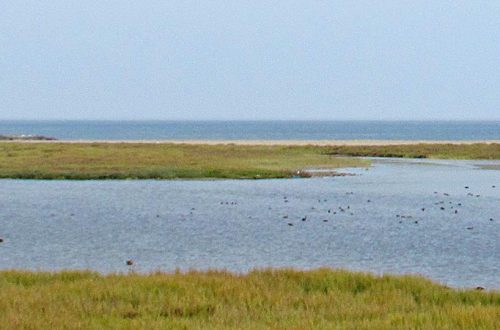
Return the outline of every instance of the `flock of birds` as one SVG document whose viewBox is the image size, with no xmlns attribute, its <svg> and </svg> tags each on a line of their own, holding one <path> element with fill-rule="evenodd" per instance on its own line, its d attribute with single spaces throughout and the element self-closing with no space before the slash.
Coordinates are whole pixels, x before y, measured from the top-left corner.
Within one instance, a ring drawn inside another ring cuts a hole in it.
<svg viewBox="0 0 500 330">
<path fill-rule="evenodd" d="M 433 203 L 433 206 L 442 211 L 451 210 L 451 213 L 455 215 L 459 213 L 459 209 L 463 206 L 463 202 L 457 202 L 440 200 Z M 343 214 L 350 215 L 354 215 L 350 205 L 340 206 L 336 208 L 328 208 L 325 212 L 329 215 Z M 395 217 L 399 219 L 398 223 L 402 224 L 404 219 L 412 220 L 415 225 L 419 223 L 417 216 L 405 214 L 396 214 Z M 441 193 L 434 191 L 434 195 L 446 197 L 450 197 L 450 194 L 445 192 Z M 482 195 L 468 192 L 466 196 L 478 198 Z M 308 221 L 310 218 L 306 215 L 299 218 L 303 222 Z M 429 207 L 421 207 L 419 212 L 424 212 L 428 211 Z M 328 199 L 318 199 L 318 203 L 327 203 Z M 321 221 L 326 223 L 330 220 L 325 215 Z M 286 203 L 290 201 L 287 196 L 283 196 L 283 202 Z M 221 204 L 232 205 L 237 202 L 221 202 Z M 289 215 L 287 213 L 281 217 L 284 219 L 289 219 Z M 294 226 L 294 222 L 287 222 L 287 225 L 291 227 Z M 346 195 L 354 195 L 354 192 L 346 192 Z M 465 228 L 468 230 L 472 230 L 475 228 L 471 226 Z M 368 199 L 367 198 L 366 203 L 372 203 L 372 200 Z M 489 221 L 493 222 L 494 218 L 490 216 Z M 464 189 L 469 190 L 470 186 L 465 186 Z M 316 210 L 317 208 L 313 206 L 310 210 Z M 491 188 L 495 189 L 496 185 L 492 185 Z"/>
<path fill-rule="evenodd" d="M 465 203 L 448 200 L 444 200 L 451 195 L 445 192 L 441 193 L 434 191 L 434 195 L 442 197 L 431 205 L 436 209 L 443 211 L 451 211 L 451 214 L 458 215 Z M 353 208 L 349 205 L 342 205 L 335 208 L 327 208 L 320 211 L 324 215 L 320 217 L 321 221 L 325 223 L 329 222 L 334 215 L 341 214 L 353 216 L 354 215 Z M 419 223 L 418 216 L 406 214 L 396 214 L 395 216 L 400 224 L 405 220 L 411 220 L 415 225 Z M 309 209 L 315 212 L 314 216 L 308 215 L 296 216 L 298 222 L 303 222 L 310 221 L 311 219 L 316 218 L 317 213 L 319 213 L 319 207 L 313 206 Z M 292 227 L 296 224 L 290 221 L 289 214 L 281 214 L 282 219 L 289 220 L 284 222 L 289 226 Z M 238 201 L 219 201 L 220 205 L 234 206 L 238 205 Z M 465 197 L 472 198 L 480 198 L 482 195 L 468 192 Z M 429 211 L 429 206 L 419 208 L 419 213 Z M 320 204 L 324 204 L 328 203 L 328 199 L 319 199 L 316 201 Z M 129 259 L 124 263 L 128 266 L 134 265 L 134 260 Z M 287 196 L 283 196 L 282 202 L 286 204 L 290 202 L 290 200 Z M 345 195 L 354 195 L 354 192 L 350 191 L 345 193 Z M 367 198 L 366 203 L 374 203 L 376 202 Z M 467 226 L 466 230 L 473 230 L 474 226 Z M 191 208 L 189 214 L 193 215 L 195 208 Z M 470 186 L 464 186 L 464 190 L 470 190 Z M 494 218 L 490 216 L 489 221 L 493 222 Z M 492 185 L 490 189 L 495 189 L 496 185 Z M 4 242 L 4 238 L 0 238 L 0 243 Z M 268 207 L 269 211 L 273 209 L 272 207 Z M 159 213 L 155 217 L 160 218 Z M 73 212 L 70 216 L 74 216 Z"/>
<path fill-rule="evenodd" d="M 458 214 L 460 209 L 465 204 L 462 202 L 447 201 L 442 199 L 433 203 L 433 206 L 439 210 L 444 211 L 448 210 L 453 214 Z M 337 214 L 354 215 L 353 210 L 350 205 L 345 205 L 334 208 L 327 208 L 324 217 L 321 217 L 321 221 L 325 223 L 330 221 L 326 215 L 332 216 Z M 416 216 L 405 214 L 396 214 L 395 216 L 400 224 L 406 219 L 411 221 L 415 224 L 420 223 Z M 238 205 L 238 201 L 220 201 L 218 205 L 234 206 Z M 311 220 L 312 216 L 307 215 L 297 217 L 300 222 L 305 222 Z M 445 192 L 441 193 L 434 191 L 434 196 L 450 197 L 450 194 Z M 466 195 L 467 197 L 480 198 L 481 194 L 474 194 L 469 191 Z M 124 263 L 128 266 L 134 266 L 134 260 L 129 259 Z M 320 204 L 328 203 L 328 199 L 319 199 L 316 201 Z M 283 203 L 287 204 L 291 201 L 287 196 L 283 196 Z M 428 211 L 428 207 L 421 207 L 418 212 L 424 212 Z M 289 220 L 290 218 L 288 214 L 282 215 L 282 219 Z M 289 221 L 285 221 L 288 226 L 293 227 L 294 223 Z M 191 207 L 189 214 L 192 215 L 196 209 Z M 317 211 L 318 207 L 312 206 L 310 211 Z M 345 195 L 354 195 L 354 192 L 350 191 L 345 193 Z M 375 202 L 367 198 L 366 203 L 373 203 Z M 469 226 L 466 230 L 473 230 L 475 227 Z M 490 188 L 494 189 L 497 187 L 493 184 Z M 464 189 L 469 190 L 470 186 L 465 186 Z M 494 221 L 494 218 L 490 217 L 488 221 Z M 156 218 L 160 218 L 160 214 L 157 214 Z M 269 211 L 273 209 L 272 207 L 268 207 Z M 484 289 L 481 287 L 476 288 L 479 290 Z M 0 243 L 4 241 L 0 238 Z"/>
</svg>

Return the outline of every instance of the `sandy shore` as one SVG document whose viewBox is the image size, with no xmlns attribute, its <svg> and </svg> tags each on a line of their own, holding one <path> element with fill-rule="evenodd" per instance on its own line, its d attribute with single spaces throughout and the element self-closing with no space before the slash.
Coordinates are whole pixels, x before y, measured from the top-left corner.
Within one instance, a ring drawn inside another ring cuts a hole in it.
<svg viewBox="0 0 500 330">
<path fill-rule="evenodd" d="M 0 141 L 8 143 L 109 143 L 113 144 L 124 143 L 166 144 L 193 144 L 218 145 L 222 144 L 247 145 L 279 145 L 302 146 L 306 145 L 327 146 L 367 146 L 376 145 L 380 146 L 397 145 L 432 144 L 455 144 L 453 145 L 482 143 L 487 144 L 500 144 L 500 140 L 469 140 L 465 141 L 459 140 L 62 140 L 46 141 L 24 140 L 15 140 L 11 141 Z"/>
</svg>

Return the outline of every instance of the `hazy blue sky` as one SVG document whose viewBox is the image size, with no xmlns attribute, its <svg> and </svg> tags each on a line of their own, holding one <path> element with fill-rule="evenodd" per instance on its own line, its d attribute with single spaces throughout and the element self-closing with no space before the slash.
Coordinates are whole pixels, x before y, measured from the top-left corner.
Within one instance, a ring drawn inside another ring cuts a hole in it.
<svg viewBox="0 0 500 330">
<path fill-rule="evenodd" d="M 27 119 L 500 119 L 500 1 L 417 1 L 306 0 L 302 1 L 216 1 L 188 0 L 138 1 L 2 0 L 0 4 L 0 118 Z"/>
</svg>

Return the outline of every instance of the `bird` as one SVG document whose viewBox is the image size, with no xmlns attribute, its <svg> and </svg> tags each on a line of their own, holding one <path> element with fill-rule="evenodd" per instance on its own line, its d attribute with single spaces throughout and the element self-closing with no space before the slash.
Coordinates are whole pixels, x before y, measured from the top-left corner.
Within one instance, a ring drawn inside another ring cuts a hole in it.
<svg viewBox="0 0 500 330">
<path fill-rule="evenodd" d="M 131 266 L 135 263 L 134 262 L 132 259 L 130 259 L 126 261 L 126 265 Z"/>
</svg>

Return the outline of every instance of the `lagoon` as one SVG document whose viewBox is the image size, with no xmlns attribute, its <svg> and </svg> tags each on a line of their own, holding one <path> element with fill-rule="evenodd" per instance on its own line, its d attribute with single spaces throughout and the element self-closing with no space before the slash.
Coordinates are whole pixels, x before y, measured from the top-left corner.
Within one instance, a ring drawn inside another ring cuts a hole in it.
<svg viewBox="0 0 500 330">
<path fill-rule="evenodd" d="M 378 273 L 420 274 L 452 287 L 482 287 L 500 289 L 500 170 L 482 169 L 483 165 L 500 165 L 500 161 L 478 161 L 373 159 L 373 166 L 369 169 L 344 169 L 355 176 L 296 179 L 253 180 L 138 180 L 76 181 L 0 180 L 0 237 L 5 240 L 0 245 L 0 268 L 36 270 L 88 269 L 105 273 L 136 271 L 141 272 L 215 268 L 241 272 L 264 267 L 291 267 L 307 269 L 325 266 Z M 124 263 L 127 259 L 135 260 L 131 268 Z"/>
</svg>

